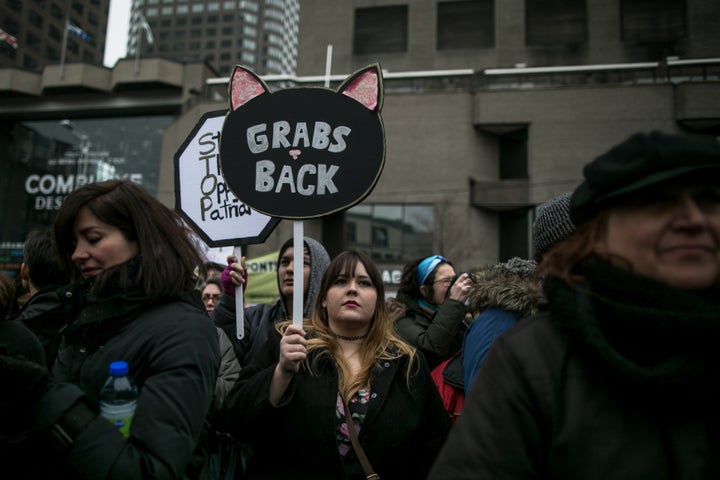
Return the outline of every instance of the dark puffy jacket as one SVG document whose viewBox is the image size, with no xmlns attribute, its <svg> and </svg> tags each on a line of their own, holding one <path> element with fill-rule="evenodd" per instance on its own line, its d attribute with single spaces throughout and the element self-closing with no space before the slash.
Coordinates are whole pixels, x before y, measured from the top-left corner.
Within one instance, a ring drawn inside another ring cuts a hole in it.
<svg viewBox="0 0 720 480">
<path fill-rule="evenodd" d="M 661 396 L 630 387 L 618 388 L 611 376 L 588 365 L 546 312 L 518 323 L 496 339 L 466 399 L 462 416 L 453 429 L 428 478 L 438 480 L 491 478 L 495 480 L 548 479 L 558 480 L 645 479 L 659 480 L 720 478 L 720 420 L 717 397 L 697 404 L 676 405 Z"/>
<path fill-rule="evenodd" d="M 412 299 L 400 295 L 395 299 L 389 299 L 388 304 L 390 309 L 397 312 L 404 310 L 404 314 L 396 321 L 396 330 L 399 336 L 408 343 L 415 347 L 424 355 L 431 370 L 441 362 L 455 355 L 461 348 L 466 326 L 465 319 L 468 309 L 464 303 L 451 299 L 447 299 L 431 319 L 427 317 Z M 398 304 L 404 306 L 398 308 Z"/>
<path fill-rule="evenodd" d="M 34 428 L 40 435 L 52 429 L 70 407 L 82 401 L 92 411 L 97 412 L 100 391 L 108 375 L 108 366 L 114 360 L 124 360 L 129 363 L 130 373 L 139 387 L 139 396 L 128 441 L 108 421 L 98 415 L 81 430 L 60 463 L 54 464 L 48 455 L 45 461 L 52 472 L 63 478 L 129 478 L 168 479 L 196 477 L 205 460 L 204 443 L 207 417 L 211 406 L 219 365 L 218 332 L 209 320 L 196 292 L 187 292 L 186 296 L 166 303 L 129 310 L 129 316 L 117 315 L 117 307 L 106 310 L 117 319 L 103 318 L 103 305 L 86 307 L 85 321 L 74 323 L 66 343 L 60 347 L 53 373 L 54 386 L 41 400 Z"/>
</svg>

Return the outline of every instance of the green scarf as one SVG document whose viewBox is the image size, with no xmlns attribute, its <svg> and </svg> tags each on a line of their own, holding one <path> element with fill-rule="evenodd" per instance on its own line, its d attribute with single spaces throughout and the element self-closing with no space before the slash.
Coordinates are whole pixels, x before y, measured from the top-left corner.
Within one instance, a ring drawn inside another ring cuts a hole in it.
<svg viewBox="0 0 720 480">
<path fill-rule="evenodd" d="M 76 294 L 79 298 L 75 305 L 78 310 L 75 320 L 69 324 L 64 334 L 67 342 L 73 344 L 81 345 L 92 351 L 104 345 L 108 340 L 121 332 L 141 313 L 149 308 L 152 304 L 137 281 L 139 269 L 139 262 L 135 259 L 101 274 L 97 277 L 80 282 L 75 289 Z M 98 284 L 106 288 L 97 288 Z"/>
<path fill-rule="evenodd" d="M 554 321 L 563 330 L 567 332 L 581 354 L 627 384 L 662 390 L 674 387 L 681 387 L 701 391 L 720 386 L 719 366 L 720 362 L 720 289 L 716 288 L 701 292 L 684 291 L 614 266 L 596 257 L 581 263 L 576 272 L 586 281 L 572 286 L 557 278 L 548 278 L 545 282 L 545 291 Z"/>
</svg>

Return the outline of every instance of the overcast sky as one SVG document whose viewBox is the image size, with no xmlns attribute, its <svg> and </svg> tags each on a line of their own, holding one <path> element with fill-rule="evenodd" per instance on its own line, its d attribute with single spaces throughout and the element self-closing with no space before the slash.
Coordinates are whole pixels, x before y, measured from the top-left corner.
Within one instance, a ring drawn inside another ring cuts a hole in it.
<svg viewBox="0 0 720 480">
<path fill-rule="evenodd" d="M 115 65 L 116 61 L 120 58 L 124 58 L 126 54 L 128 28 L 130 12 L 131 0 L 110 0 L 108 27 L 106 39 L 106 46 L 104 56 L 104 65 L 111 68 Z"/>
</svg>

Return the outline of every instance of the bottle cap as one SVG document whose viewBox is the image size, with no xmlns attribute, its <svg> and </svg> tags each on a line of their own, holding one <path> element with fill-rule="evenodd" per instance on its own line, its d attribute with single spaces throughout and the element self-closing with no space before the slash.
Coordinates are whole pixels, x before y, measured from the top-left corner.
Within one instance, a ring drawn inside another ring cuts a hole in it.
<svg viewBox="0 0 720 480">
<path fill-rule="evenodd" d="M 111 376 L 120 376 L 127 375 L 129 371 L 129 367 L 127 362 L 121 360 L 119 361 L 115 361 L 110 364 L 109 371 Z"/>
</svg>

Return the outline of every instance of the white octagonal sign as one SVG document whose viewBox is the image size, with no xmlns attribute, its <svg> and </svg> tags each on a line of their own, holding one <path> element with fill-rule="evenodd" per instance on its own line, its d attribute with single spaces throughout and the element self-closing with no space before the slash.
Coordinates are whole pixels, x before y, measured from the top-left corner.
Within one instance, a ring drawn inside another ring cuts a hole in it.
<svg viewBox="0 0 720 480">
<path fill-rule="evenodd" d="M 176 209 L 197 234 L 211 247 L 262 243 L 279 223 L 280 219 L 257 212 L 237 198 L 233 192 L 228 188 L 221 171 L 219 150 L 220 136 L 227 111 L 216 111 L 205 113 L 175 155 L 175 187 Z"/>
</svg>

